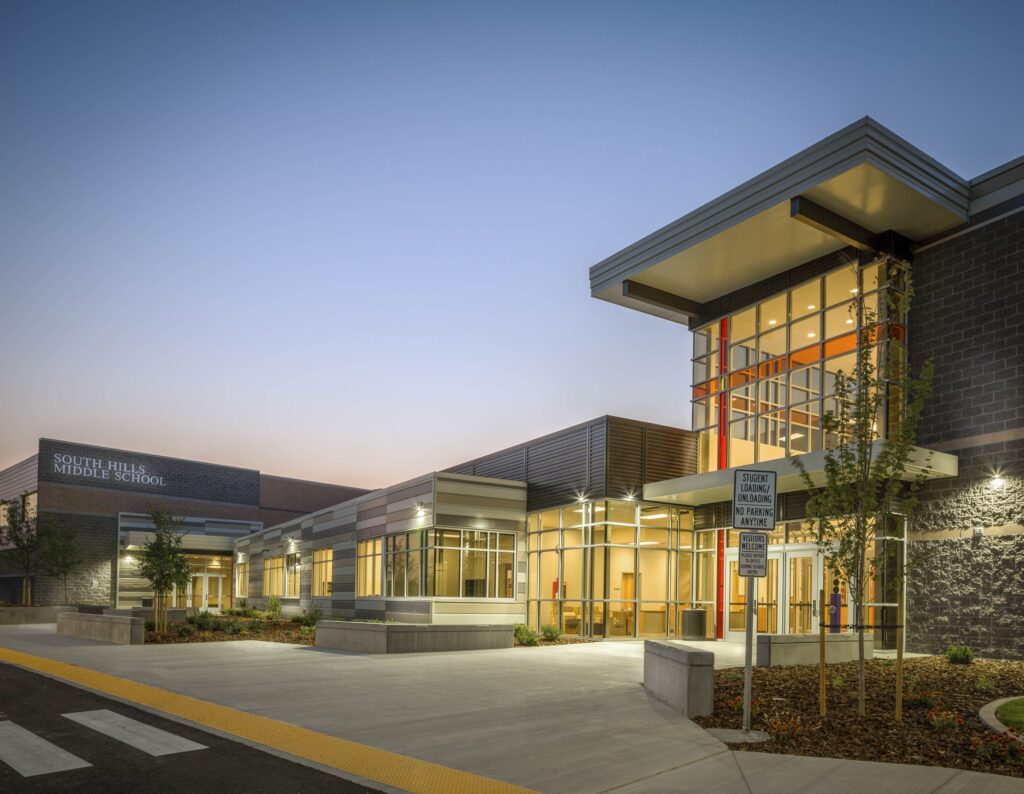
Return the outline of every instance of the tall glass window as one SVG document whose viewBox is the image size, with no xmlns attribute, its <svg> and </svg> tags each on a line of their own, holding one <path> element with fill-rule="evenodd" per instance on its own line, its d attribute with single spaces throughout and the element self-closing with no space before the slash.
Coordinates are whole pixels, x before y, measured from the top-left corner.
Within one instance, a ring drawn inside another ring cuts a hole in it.
<svg viewBox="0 0 1024 794">
<path fill-rule="evenodd" d="M 822 437 L 821 417 L 832 408 L 838 373 L 853 374 L 858 335 L 867 325 L 879 345 L 887 339 L 903 340 L 904 326 L 885 317 L 886 279 L 881 262 L 859 270 L 856 265 L 843 267 L 694 331 L 692 428 L 700 433 L 698 455 L 701 472 L 757 463 L 818 450 L 832 441 Z M 876 367 L 883 362 L 876 348 Z"/>
<path fill-rule="evenodd" d="M 263 584 L 263 597 L 278 596 L 284 596 L 284 556 L 276 556 L 264 559 Z"/>
<path fill-rule="evenodd" d="M 356 595 L 364 597 L 379 597 L 382 593 L 381 566 L 383 539 L 379 537 L 357 541 L 356 569 L 357 574 Z"/>
<path fill-rule="evenodd" d="M 286 579 L 286 589 L 285 596 L 288 597 L 298 598 L 300 594 L 301 572 L 301 555 L 298 553 L 287 554 L 285 559 Z"/>
<path fill-rule="evenodd" d="M 552 625 L 569 634 L 615 637 L 675 637 L 677 613 L 681 603 L 689 606 L 692 600 L 692 512 L 684 509 L 629 500 L 601 500 L 584 502 L 531 515 L 528 520 L 529 622 L 536 627 Z"/>
<path fill-rule="evenodd" d="M 236 589 L 235 593 L 237 598 L 244 598 L 248 597 L 249 591 L 249 562 L 241 562 L 236 564 Z"/>
<path fill-rule="evenodd" d="M 329 547 L 314 549 L 312 555 L 312 597 L 329 597 L 332 592 L 333 570 L 333 550 Z"/>
</svg>

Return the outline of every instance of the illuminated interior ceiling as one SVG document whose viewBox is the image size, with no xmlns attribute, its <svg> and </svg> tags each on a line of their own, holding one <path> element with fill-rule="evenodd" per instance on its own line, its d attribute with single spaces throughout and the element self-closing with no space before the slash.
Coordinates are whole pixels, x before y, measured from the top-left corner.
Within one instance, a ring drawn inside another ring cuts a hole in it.
<svg viewBox="0 0 1024 794">
<path fill-rule="evenodd" d="M 801 196 L 876 234 L 892 230 L 914 242 L 963 224 L 967 218 L 969 184 L 871 119 L 863 119 L 594 266 L 590 271 L 593 296 L 685 323 L 687 317 L 639 301 L 622 292 L 626 280 L 701 304 L 847 246 L 842 240 L 791 217 L 790 200 Z"/>
</svg>

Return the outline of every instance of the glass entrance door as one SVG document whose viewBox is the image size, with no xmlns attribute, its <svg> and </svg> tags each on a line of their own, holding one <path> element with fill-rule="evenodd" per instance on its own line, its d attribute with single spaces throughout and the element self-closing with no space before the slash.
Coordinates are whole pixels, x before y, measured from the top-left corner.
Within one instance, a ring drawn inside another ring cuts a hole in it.
<svg viewBox="0 0 1024 794">
<path fill-rule="evenodd" d="M 227 605 L 226 600 L 229 594 L 227 577 L 216 574 L 194 574 L 189 588 L 188 603 L 195 609 L 219 609 Z"/>
<path fill-rule="evenodd" d="M 782 554 L 777 552 L 769 552 L 767 564 L 767 576 L 756 579 L 755 632 L 775 634 L 780 632 L 779 620 L 780 616 L 779 603 L 779 570 Z M 728 604 L 728 615 L 726 623 L 726 639 L 734 641 L 742 641 L 745 635 L 747 594 L 746 589 L 746 578 L 738 575 L 738 562 L 735 552 L 727 553 L 728 588 L 727 592 Z"/>
<path fill-rule="evenodd" d="M 787 578 L 787 610 L 786 633 L 793 634 L 818 633 L 818 600 L 820 596 L 820 573 L 818 569 L 816 552 L 812 551 L 786 552 Z"/>
<path fill-rule="evenodd" d="M 756 580 L 756 616 L 754 629 L 756 633 L 779 634 L 817 633 L 818 600 L 821 578 L 820 565 L 816 549 L 797 549 L 792 551 L 769 551 L 768 558 L 767 576 Z M 731 641 L 743 641 L 745 636 L 746 604 L 746 579 L 738 575 L 737 549 L 729 549 L 726 553 L 727 598 L 725 639 Z"/>
</svg>

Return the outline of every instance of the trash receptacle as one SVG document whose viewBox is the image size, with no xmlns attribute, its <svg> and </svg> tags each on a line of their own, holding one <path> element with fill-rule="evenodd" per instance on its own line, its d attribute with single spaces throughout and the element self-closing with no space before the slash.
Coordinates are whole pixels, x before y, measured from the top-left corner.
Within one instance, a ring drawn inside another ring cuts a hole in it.
<svg viewBox="0 0 1024 794">
<path fill-rule="evenodd" d="M 682 639 L 695 640 L 702 640 L 706 639 L 706 620 L 707 614 L 705 610 L 701 609 L 684 609 L 682 612 Z"/>
</svg>

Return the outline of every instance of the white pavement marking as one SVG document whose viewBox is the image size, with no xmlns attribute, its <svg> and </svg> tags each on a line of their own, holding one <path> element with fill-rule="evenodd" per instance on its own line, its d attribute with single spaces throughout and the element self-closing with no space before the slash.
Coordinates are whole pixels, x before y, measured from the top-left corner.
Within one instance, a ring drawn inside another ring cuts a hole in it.
<svg viewBox="0 0 1024 794">
<path fill-rule="evenodd" d="M 0 760 L 25 777 L 88 767 L 92 765 L 29 731 L 9 721 L 2 721 L 0 725 Z"/>
<path fill-rule="evenodd" d="M 106 709 L 64 714 L 62 716 L 145 752 L 152 756 L 160 756 L 203 749 L 207 749 L 205 746 L 144 723 L 129 718 Z"/>
</svg>

